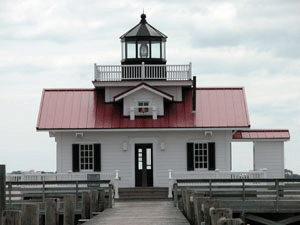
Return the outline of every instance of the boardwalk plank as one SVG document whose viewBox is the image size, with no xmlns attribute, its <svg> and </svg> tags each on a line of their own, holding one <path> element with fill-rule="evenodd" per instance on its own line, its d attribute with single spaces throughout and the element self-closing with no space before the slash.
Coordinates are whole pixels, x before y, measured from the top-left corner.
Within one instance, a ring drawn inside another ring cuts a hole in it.
<svg viewBox="0 0 300 225">
<path fill-rule="evenodd" d="M 105 209 L 105 211 L 101 213 L 97 216 L 92 218 L 89 222 L 84 223 L 84 225 L 113 225 L 117 224 L 128 225 L 142 225 L 149 224 L 153 225 L 157 224 L 162 225 L 172 224 L 177 225 L 188 225 L 189 223 L 183 215 L 178 208 L 174 207 L 172 201 L 129 201 L 127 202 L 116 202 L 112 209 Z"/>
</svg>

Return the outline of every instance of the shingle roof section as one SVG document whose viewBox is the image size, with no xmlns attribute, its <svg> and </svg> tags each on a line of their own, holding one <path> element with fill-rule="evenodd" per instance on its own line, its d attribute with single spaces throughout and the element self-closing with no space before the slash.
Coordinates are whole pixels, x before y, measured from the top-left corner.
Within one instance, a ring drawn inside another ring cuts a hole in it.
<svg viewBox="0 0 300 225">
<path fill-rule="evenodd" d="M 80 90 L 68 89 L 44 90 L 41 102 L 39 116 L 37 123 L 37 130 L 51 130 L 104 129 L 120 129 L 143 128 L 239 128 L 249 128 L 250 124 L 245 96 L 243 88 L 200 88 L 196 90 L 196 112 L 192 113 L 192 88 L 183 89 L 183 102 L 173 102 L 165 105 L 164 111 L 165 115 L 158 117 L 156 121 L 149 117 L 140 117 L 136 116 L 134 121 L 128 117 L 124 117 L 122 112 L 123 106 L 117 103 L 105 103 L 104 91 L 95 89 L 78 89 Z"/>
<path fill-rule="evenodd" d="M 154 27 L 147 23 L 145 14 L 142 14 L 140 23 L 138 24 L 120 37 L 121 39 L 125 38 L 134 37 L 152 37 L 167 38 L 167 36 L 163 34 L 163 33 L 156 29 Z"/>
</svg>

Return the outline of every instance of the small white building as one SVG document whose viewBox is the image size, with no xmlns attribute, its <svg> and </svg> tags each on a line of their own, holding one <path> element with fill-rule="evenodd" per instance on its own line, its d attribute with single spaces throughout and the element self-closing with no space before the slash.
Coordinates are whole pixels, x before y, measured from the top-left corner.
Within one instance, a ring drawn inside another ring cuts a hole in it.
<svg viewBox="0 0 300 225">
<path fill-rule="evenodd" d="M 47 89 L 43 91 L 36 131 L 46 131 L 55 138 L 57 155 L 57 173 L 111 173 L 118 169 L 121 179 L 119 183 L 120 187 L 152 186 L 159 187 L 168 187 L 168 177 L 223 178 L 235 178 L 243 176 L 254 178 L 280 178 L 284 177 L 284 142 L 290 139 L 289 130 L 251 130 L 244 87 L 211 88 L 203 87 L 196 87 L 196 77 L 192 77 L 192 65 L 166 65 L 166 41 L 168 37 L 147 23 L 146 16 L 142 14 L 140 23 L 126 33 L 121 37 L 122 51 L 122 58 L 121 65 L 107 66 L 95 65 L 95 78 L 93 82 L 95 89 Z M 231 173 L 231 167 L 232 161 L 231 142 L 247 141 L 254 142 L 253 158 L 254 171 L 242 173 Z"/>
</svg>

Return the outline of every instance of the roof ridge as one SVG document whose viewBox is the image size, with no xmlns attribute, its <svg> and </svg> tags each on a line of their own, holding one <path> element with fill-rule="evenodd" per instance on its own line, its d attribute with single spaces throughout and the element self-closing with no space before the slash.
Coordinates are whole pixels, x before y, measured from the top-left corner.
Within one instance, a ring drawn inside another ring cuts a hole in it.
<svg viewBox="0 0 300 225">
<path fill-rule="evenodd" d="M 97 89 L 95 88 L 51 88 L 47 89 L 44 89 L 44 91 L 94 91 Z"/>
<path fill-rule="evenodd" d="M 242 87 L 198 87 L 195 89 L 200 90 L 241 90 L 245 87 L 240 86 Z"/>
</svg>

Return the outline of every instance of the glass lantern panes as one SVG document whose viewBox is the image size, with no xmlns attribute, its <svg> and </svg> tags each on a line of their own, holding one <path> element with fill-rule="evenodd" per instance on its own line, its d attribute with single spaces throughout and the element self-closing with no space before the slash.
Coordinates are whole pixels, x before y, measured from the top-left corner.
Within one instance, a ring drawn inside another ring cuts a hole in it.
<svg viewBox="0 0 300 225">
<path fill-rule="evenodd" d="M 155 41 L 151 42 L 151 58 L 161 58 L 161 46 L 159 41 Z"/>
<path fill-rule="evenodd" d="M 136 43 L 134 42 L 127 42 L 127 58 L 136 58 Z"/>
</svg>

